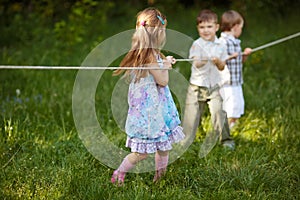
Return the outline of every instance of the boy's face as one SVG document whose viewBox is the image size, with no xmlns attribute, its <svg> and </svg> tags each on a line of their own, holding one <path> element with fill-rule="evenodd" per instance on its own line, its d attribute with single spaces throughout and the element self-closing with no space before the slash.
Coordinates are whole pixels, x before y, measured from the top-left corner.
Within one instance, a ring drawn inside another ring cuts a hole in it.
<svg viewBox="0 0 300 200">
<path fill-rule="evenodd" d="M 219 28 L 219 24 L 213 21 L 205 21 L 207 22 L 202 22 L 197 25 L 197 27 L 199 34 L 201 38 L 207 41 L 214 41 L 215 39 L 216 32 L 217 32 Z"/>
<path fill-rule="evenodd" d="M 243 21 L 241 24 L 237 24 L 232 28 L 234 37 L 236 37 L 236 38 L 240 37 L 240 36 L 242 32 L 243 26 Z"/>
</svg>

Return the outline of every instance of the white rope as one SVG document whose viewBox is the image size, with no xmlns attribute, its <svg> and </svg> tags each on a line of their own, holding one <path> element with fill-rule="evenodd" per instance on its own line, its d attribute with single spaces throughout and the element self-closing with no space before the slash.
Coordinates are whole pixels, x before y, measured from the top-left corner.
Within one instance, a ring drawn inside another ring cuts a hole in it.
<svg viewBox="0 0 300 200">
<path fill-rule="evenodd" d="M 169 68 L 151 67 L 126 67 L 112 66 L 108 67 L 98 66 L 26 66 L 18 65 L 20 66 L 14 65 L 0 65 L 0 69 L 27 69 L 46 70 L 78 70 L 76 69 L 83 70 L 114 70 L 118 69 L 129 70 L 142 70 L 146 69 L 149 70 L 151 69 L 156 70 L 167 69 L 169 70 L 173 68 Z M 184 61 L 193 61 L 196 59 L 177 59 L 175 60 L 180 62 Z"/>
<path fill-rule="evenodd" d="M 187 61 L 188 61 L 201 60 L 199 59 L 185 58 L 187 59 L 176 59 L 176 62 L 180 61 L 178 62 Z"/>
<path fill-rule="evenodd" d="M 131 70 L 139 70 L 148 69 L 146 70 L 153 69 L 157 70 L 162 69 L 170 69 L 168 68 L 150 67 L 145 68 L 145 67 L 118 67 L 113 66 L 109 67 L 93 66 L 25 66 L 7 65 L 0 65 L 0 69 L 32 69 L 51 70 L 78 70 L 76 69 L 85 70 L 114 70 L 118 69 Z"/>
<path fill-rule="evenodd" d="M 150 69 L 159 70 L 163 68 L 155 67 L 146 67 L 148 68 L 142 67 L 117 67 L 113 66 L 109 67 L 93 66 L 25 66 L 7 65 L 0 65 L 0 69 L 32 69 L 51 70 L 70 70 L 74 69 L 74 70 L 78 69 L 83 70 L 114 70 L 118 69 L 131 70 L 142 70 L 146 69 L 148 70 Z M 299 36 L 300 32 L 288 36 L 269 43 L 260 46 L 252 49 L 252 53 L 259 50 L 266 48 L 291 39 Z M 184 59 L 176 59 L 176 62 L 191 61 L 198 60 L 200 59 L 192 59 L 186 58 Z M 169 70 L 172 68 L 166 68 Z"/>
<path fill-rule="evenodd" d="M 299 36 L 300 34 L 300 32 L 299 32 L 295 34 L 293 34 L 291 35 L 277 40 L 266 44 L 264 45 L 262 45 L 258 47 L 252 49 L 252 53 L 259 50 L 269 47 L 274 45 L 285 41 Z"/>
</svg>

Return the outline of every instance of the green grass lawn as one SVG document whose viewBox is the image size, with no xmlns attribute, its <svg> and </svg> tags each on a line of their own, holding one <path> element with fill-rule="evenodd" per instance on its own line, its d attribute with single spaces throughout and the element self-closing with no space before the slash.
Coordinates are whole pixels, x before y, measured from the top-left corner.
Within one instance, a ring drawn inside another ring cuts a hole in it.
<svg viewBox="0 0 300 200">
<path fill-rule="evenodd" d="M 204 159 L 198 156 L 202 141 L 209 118 L 208 113 L 204 115 L 196 140 L 181 157 L 169 165 L 166 176 L 157 184 L 152 183 L 154 172 L 144 173 L 129 173 L 126 178 L 124 187 L 116 187 L 109 182 L 113 171 L 91 155 L 78 136 L 72 114 L 72 95 L 74 83 L 77 74 L 76 70 L 0 70 L 0 180 L 0 199 L 187 199 L 299 199 L 300 177 L 300 92 L 299 73 L 300 64 L 298 56 L 300 37 L 286 42 L 255 53 L 249 57 L 244 69 L 244 92 L 246 104 L 246 112 L 232 133 L 237 144 L 236 151 L 228 151 L 217 145 Z M 55 49 L 49 38 L 40 42 L 35 41 L 34 45 L 13 45 L 1 50 L 1 64 L 56 65 L 80 65 L 90 50 L 95 46 L 96 40 L 90 41 L 87 37 L 85 44 L 72 49 L 62 47 Z M 247 13 L 248 21 L 242 37 L 243 46 L 255 47 L 299 31 L 298 14 L 292 13 L 281 18 L 274 18 L 270 14 L 262 21 L 260 15 L 255 13 Z M 125 135 L 116 125 L 111 118 L 110 99 L 114 84 L 118 78 L 111 78 L 111 72 L 107 71 L 101 80 L 101 92 L 96 93 L 97 116 L 108 138 L 121 148 L 124 148 Z M 182 32 L 196 39 L 197 35 L 192 18 L 185 28 L 179 25 L 184 21 L 172 22 L 175 13 L 170 18 L 169 27 Z M 188 78 L 190 65 L 185 63 L 175 65 L 183 75 Z M 195 11 L 191 11 L 186 17 L 191 18 Z M 271 22 L 276 19 L 276 26 Z"/>
</svg>

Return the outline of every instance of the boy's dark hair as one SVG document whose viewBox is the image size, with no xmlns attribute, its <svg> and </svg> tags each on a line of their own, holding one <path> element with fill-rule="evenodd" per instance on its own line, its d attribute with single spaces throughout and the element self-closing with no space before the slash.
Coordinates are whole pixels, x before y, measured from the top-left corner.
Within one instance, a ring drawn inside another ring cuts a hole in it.
<svg viewBox="0 0 300 200">
<path fill-rule="evenodd" d="M 205 9 L 201 11 L 200 12 L 197 17 L 197 26 L 199 23 L 213 21 L 216 23 L 218 23 L 218 17 L 216 13 L 208 9 Z"/>
<path fill-rule="evenodd" d="M 230 31 L 236 24 L 240 24 L 244 21 L 243 18 L 238 12 L 233 10 L 229 10 L 229 11 L 224 12 L 221 18 L 221 25 L 220 27 L 221 31 Z"/>
</svg>

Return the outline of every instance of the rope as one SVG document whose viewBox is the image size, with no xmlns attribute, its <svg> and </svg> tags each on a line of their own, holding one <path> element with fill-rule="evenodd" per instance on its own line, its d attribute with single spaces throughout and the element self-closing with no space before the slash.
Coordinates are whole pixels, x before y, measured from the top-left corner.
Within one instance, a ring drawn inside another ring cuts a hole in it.
<svg viewBox="0 0 300 200">
<path fill-rule="evenodd" d="M 118 69 L 131 70 L 142 70 L 147 69 L 147 70 L 151 69 L 158 70 L 160 69 L 161 70 L 162 68 L 156 67 L 146 67 L 148 68 L 142 67 L 121 67 L 123 68 L 116 66 L 109 67 L 93 66 L 24 66 L 6 65 L 0 65 L 0 69 L 31 69 L 50 70 L 78 70 L 76 69 L 85 70 L 114 70 Z M 163 68 L 164 69 L 170 69 L 168 68 Z"/>
<path fill-rule="evenodd" d="M 180 61 L 178 62 L 187 61 L 193 61 L 198 59 L 194 59 L 190 58 L 192 59 L 187 58 L 185 59 L 176 59 L 176 62 Z M 198 60 L 200 60 L 199 58 Z"/>
<path fill-rule="evenodd" d="M 291 35 L 277 40 L 266 44 L 264 45 L 262 45 L 253 49 L 252 48 L 252 53 L 259 50 L 269 47 L 274 45 L 285 41 L 299 36 L 300 34 L 300 32 L 299 32 L 295 34 L 293 34 Z"/>
<path fill-rule="evenodd" d="M 0 69 L 27 69 L 46 70 L 75 70 L 79 69 L 82 70 L 114 70 L 118 69 L 131 70 L 145 70 L 143 69 L 152 70 L 150 69 L 157 70 L 166 69 L 170 70 L 171 68 L 150 67 L 144 68 L 146 67 L 122 67 L 122 68 L 118 66 L 105 67 L 101 66 L 29 66 L 5 65 L 0 65 Z M 196 59 L 176 59 L 176 61 L 180 62 L 187 61 L 193 61 Z"/>
<path fill-rule="evenodd" d="M 78 69 L 83 70 L 113 70 L 120 69 L 120 67 L 113 66 L 109 67 L 93 66 L 92 67 L 88 66 L 25 66 L 7 65 L 0 65 L 0 69 L 31 69 L 50 70 L 74 70 Z M 269 43 L 260 46 L 252 49 L 252 53 L 259 50 L 266 48 L 291 39 L 299 36 L 300 32 L 296 33 L 288 36 Z M 127 70 L 142 70 L 146 69 L 148 70 L 150 69 L 159 70 L 163 68 L 155 67 L 146 67 L 148 68 L 142 67 L 122 67 L 122 69 Z M 195 59 L 183 58 L 185 59 L 176 59 L 176 62 L 193 61 L 197 59 Z M 172 68 L 168 68 L 169 71 Z"/>
</svg>

